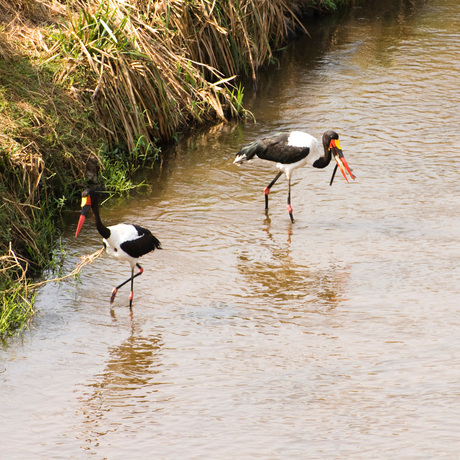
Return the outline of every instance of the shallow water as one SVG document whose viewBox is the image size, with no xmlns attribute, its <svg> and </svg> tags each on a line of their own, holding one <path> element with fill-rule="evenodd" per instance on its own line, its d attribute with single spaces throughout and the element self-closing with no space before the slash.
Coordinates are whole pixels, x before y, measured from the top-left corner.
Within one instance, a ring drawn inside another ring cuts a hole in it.
<svg viewBox="0 0 460 460">
<path fill-rule="evenodd" d="M 247 94 L 246 103 L 259 122 L 221 125 L 192 137 L 168 153 L 161 170 L 144 173 L 149 186 L 128 200 L 112 200 L 100 209 L 107 225 L 122 221 L 145 225 L 161 240 L 164 249 L 142 259 L 145 273 L 136 279 L 133 317 L 128 315 L 128 291 L 122 288 L 112 309 L 108 301 L 113 286 L 129 276 L 129 266 L 102 257 L 84 269 L 78 280 L 41 287 L 36 304 L 40 311 L 30 330 L 4 344 L 0 363 L 0 434 L 2 459 L 57 458 L 327 458 L 458 458 L 460 447 L 460 303 L 459 232 L 460 186 L 457 180 L 460 160 L 456 132 L 460 124 L 458 83 L 460 34 L 460 5 L 454 0 L 373 2 L 309 28 L 312 38 L 298 39 L 280 58 L 280 66 L 261 76 L 258 95 Z M 358 180 L 348 185 L 339 175 L 329 188 L 331 170 L 296 170 L 292 187 L 295 224 L 290 223 L 286 208 L 287 185 L 284 177 L 272 188 L 269 213 L 264 213 L 263 189 L 277 173 L 273 168 L 254 163 L 239 167 L 232 165 L 233 155 L 244 143 L 283 129 L 303 129 L 318 137 L 330 127 L 340 132 L 343 151 Z M 73 236 L 79 215 L 74 213 L 64 237 L 63 273 L 71 272 L 81 256 L 99 249 L 100 237 L 89 219 L 77 240 Z"/>
</svg>

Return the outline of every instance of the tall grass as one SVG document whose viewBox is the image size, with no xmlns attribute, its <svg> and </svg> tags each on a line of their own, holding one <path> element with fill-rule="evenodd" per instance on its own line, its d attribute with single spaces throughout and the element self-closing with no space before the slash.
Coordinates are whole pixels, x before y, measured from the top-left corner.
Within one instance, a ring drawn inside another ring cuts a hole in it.
<svg viewBox="0 0 460 460">
<path fill-rule="evenodd" d="M 66 63 L 57 78 L 62 83 L 69 83 L 83 94 L 90 92 L 98 123 L 107 135 L 110 147 L 114 149 L 122 145 L 129 151 L 139 151 L 139 140 L 144 139 L 158 143 L 171 141 L 178 131 L 184 129 L 192 123 L 201 123 L 240 115 L 242 108 L 233 95 L 229 85 L 231 78 L 224 78 L 223 74 L 208 64 L 194 61 L 184 54 L 181 47 L 170 39 L 167 32 L 158 29 L 158 18 L 149 23 L 141 12 L 133 6 L 117 0 L 107 0 L 101 3 L 89 1 L 84 9 L 77 14 L 69 8 L 67 23 L 51 36 L 55 41 L 53 58 L 64 59 Z M 74 80 L 75 75 L 85 76 L 80 81 L 84 86 L 78 88 Z"/>
<path fill-rule="evenodd" d="M 112 149 L 124 145 L 128 151 L 136 150 L 139 139 L 148 139 L 155 143 L 169 142 L 181 131 L 196 123 L 200 124 L 247 115 L 241 103 L 242 87 L 236 92 L 234 78 L 241 73 L 251 74 L 255 85 L 257 69 L 273 56 L 273 50 L 285 43 L 289 30 L 297 21 L 288 0 L 242 0 L 235 2 L 203 0 L 170 0 L 161 2 L 112 0 L 87 0 L 80 9 L 68 7 L 66 23 L 56 32 L 52 33 L 54 58 L 65 59 L 65 64 L 57 79 L 80 89 L 80 94 L 91 94 L 98 122 L 106 134 Z M 79 80 L 84 86 L 79 88 L 75 81 L 76 74 L 84 77 Z"/>
<path fill-rule="evenodd" d="M 255 83 L 258 68 L 272 58 L 274 50 L 285 44 L 289 31 L 300 23 L 291 9 L 292 1 L 282 0 L 267 1 L 263 0 L 218 1 L 198 0 L 187 2 L 170 0 L 154 11 L 149 10 L 144 13 L 155 27 L 162 31 L 180 49 L 185 49 L 188 58 L 196 62 L 206 63 L 211 67 L 220 69 L 227 76 L 244 73 L 252 76 Z"/>
</svg>

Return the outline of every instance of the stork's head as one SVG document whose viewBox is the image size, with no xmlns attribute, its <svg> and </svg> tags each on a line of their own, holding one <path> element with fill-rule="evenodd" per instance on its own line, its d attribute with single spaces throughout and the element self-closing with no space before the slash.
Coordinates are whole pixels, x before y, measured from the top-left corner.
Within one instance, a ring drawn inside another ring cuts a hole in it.
<svg viewBox="0 0 460 460">
<path fill-rule="evenodd" d="M 92 205 L 92 196 L 94 200 L 95 198 L 95 193 L 92 189 L 87 189 L 82 192 L 81 211 L 80 217 L 79 220 L 76 231 L 75 237 L 77 237 L 84 223 L 87 214 Z"/>
<path fill-rule="evenodd" d="M 346 174 L 347 172 L 354 181 L 355 177 L 352 173 L 343 154 L 339 141 L 339 136 L 336 132 L 332 130 L 327 130 L 323 135 L 323 144 L 325 151 L 333 155 L 336 163 L 330 183 L 332 185 L 335 175 L 337 168 L 339 168 L 346 181 L 349 182 Z"/>
</svg>

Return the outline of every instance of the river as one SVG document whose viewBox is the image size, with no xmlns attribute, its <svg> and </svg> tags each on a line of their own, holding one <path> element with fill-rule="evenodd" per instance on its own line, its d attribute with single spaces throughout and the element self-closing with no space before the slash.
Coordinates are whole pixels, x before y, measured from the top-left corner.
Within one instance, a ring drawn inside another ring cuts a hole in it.
<svg viewBox="0 0 460 460">
<path fill-rule="evenodd" d="M 161 167 L 144 173 L 147 185 L 128 199 L 113 199 L 100 208 L 106 225 L 127 221 L 147 227 L 162 241 L 163 249 L 141 259 L 145 273 L 135 280 L 133 315 L 129 316 L 127 287 L 121 289 L 111 309 L 108 302 L 113 286 L 129 276 L 130 267 L 104 256 L 84 268 L 77 280 L 48 284 L 39 289 L 36 305 L 39 311 L 29 330 L 3 343 L 0 353 L 0 459 L 218 459 L 459 458 L 460 446 L 460 201 L 458 129 L 460 100 L 460 5 L 457 0 L 368 1 L 344 13 L 307 26 L 312 38 L 300 37 L 278 56 L 279 64 L 261 75 L 258 94 L 246 94 L 245 101 L 258 123 L 227 123 L 192 135 L 168 152 Z M 263 189 L 277 173 L 272 167 L 256 164 L 232 165 L 234 154 L 243 145 L 264 135 L 297 128 L 318 137 L 331 127 L 340 134 L 341 147 L 358 180 L 348 184 L 339 174 L 330 188 L 331 165 L 326 171 L 306 167 L 294 173 L 292 192 L 295 223 L 291 224 L 286 209 L 287 182 L 283 176 L 271 190 L 269 211 L 265 214 Z M 101 239 L 89 218 L 77 240 L 74 236 L 78 214 L 71 215 L 62 242 L 62 274 L 72 271 L 81 256 L 101 248 Z"/>
</svg>

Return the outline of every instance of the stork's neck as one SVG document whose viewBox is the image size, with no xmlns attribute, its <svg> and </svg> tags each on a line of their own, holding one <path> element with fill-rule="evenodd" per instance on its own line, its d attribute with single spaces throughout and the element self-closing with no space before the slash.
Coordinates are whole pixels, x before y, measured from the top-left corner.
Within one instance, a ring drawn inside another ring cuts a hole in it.
<svg viewBox="0 0 460 460">
<path fill-rule="evenodd" d="M 92 197 L 91 204 L 92 202 L 91 206 L 93 213 L 95 217 L 96 227 L 101 236 L 106 239 L 110 237 L 111 233 L 109 229 L 103 224 L 100 217 L 99 210 L 98 201 L 96 197 Z"/>
<path fill-rule="evenodd" d="M 313 164 L 313 167 L 321 169 L 327 167 L 331 161 L 332 157 L 331 151 L 328 147 L 327 145 L 323 144 L 324 151 L 324 155 L 319 157 Z"/>
</svg>

